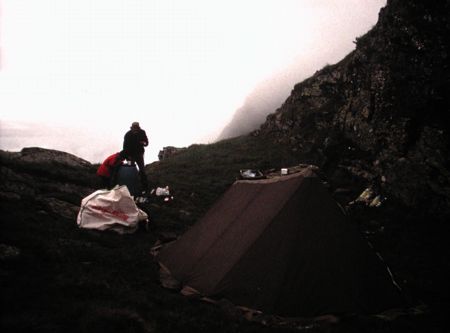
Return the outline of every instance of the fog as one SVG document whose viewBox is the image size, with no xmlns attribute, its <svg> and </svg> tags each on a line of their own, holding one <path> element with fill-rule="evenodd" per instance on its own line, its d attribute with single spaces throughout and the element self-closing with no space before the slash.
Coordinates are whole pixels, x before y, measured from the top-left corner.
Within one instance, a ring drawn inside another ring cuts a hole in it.
<svg viewBox="0 0 450 333">
<path fill-rule="evenodd" d="M 208 143 L 214 141 L 231 121 L 237 110 L 253 125 L 253 118 L 256 123 L 285 99 L 294 85 L 324 66 L 339 61 L 354 48 L 353 40 L 366 32 L 376 23 L 380 8 L 385 5 L 386 0 L 266 0 L 253 1 L 169 0 L 24 0 L 0 2 L 0 149 L 18 151 L 24 147 L 37 146 L 67 151 L 92 162 L 99 162 L 112 153 L 121 150 L 123 137 L 133 121 L 139 121 L 149 136 L 150 144 L 146 151 L 146 163 L 157 160 L 158 151 L 165 146 L 188 146 L 194 143 Z M 228 127 L 227 137 L 247 130 Z"/>
<path fill-rule="evenodd" d="M 335 46 L 316 54 L 312 52 L 308 55 L 304 55 L 288 67 L 279 72 L 274 74 L 256 86 L 254 90 L 247 96 L 243 104 L 234 114 L 232 119 L 224 128 L 217 138 L 219 140 L 230 138 L 246 134 L 258 128 L 265 120 L 268 114 L 275 112 L 287 98 L 292 90 L 295 84 L 300 82 L 314 74 L 315 71 L 321 69 L 327 64 L 331 64 L 340 61 L 348 52 L 348 50 L 339 46 Z"/>
</svg>

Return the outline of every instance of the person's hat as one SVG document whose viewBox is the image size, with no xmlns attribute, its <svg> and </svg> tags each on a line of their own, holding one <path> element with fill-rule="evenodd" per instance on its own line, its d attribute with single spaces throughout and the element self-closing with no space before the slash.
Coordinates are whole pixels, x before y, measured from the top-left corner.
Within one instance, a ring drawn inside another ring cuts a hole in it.
<svg viewBox="0 0 450 333">
<path fill-rule="evenodd" d="M 130 128 L 133 129 L 140 129 L 140 127 L 139 122 L 133 122 Z"/>
</svg>

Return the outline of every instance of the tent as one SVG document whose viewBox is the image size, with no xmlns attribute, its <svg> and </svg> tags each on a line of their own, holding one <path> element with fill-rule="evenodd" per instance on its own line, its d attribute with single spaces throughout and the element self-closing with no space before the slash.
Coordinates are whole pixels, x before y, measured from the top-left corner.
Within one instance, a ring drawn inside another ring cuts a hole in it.
<svg viewBox="0 0 450 333">
<path fill-rule="evenodd" d="M 330 195 L 319 179 L 309 168 L 298 173 L 281 177 L 261 180 L 237 180 L 202 218 L 179 239 L 162 247 L 156 257 L 163 272 L 168 273 L 171 279 L 178 281 L 183 294 L 194 294 L 215 299 L 226 299 L 236 305 L 272 314 L 288 317 L 310 317 L 325 314 L 360 313 L 376 313 L 399 306 L 401 302 L 400 294 L 386 266 L 360 234 L 355 225 L 348 220 L 343 211 Z M 170 280 L 162 281 L 163 285 Z"/>
</svg>

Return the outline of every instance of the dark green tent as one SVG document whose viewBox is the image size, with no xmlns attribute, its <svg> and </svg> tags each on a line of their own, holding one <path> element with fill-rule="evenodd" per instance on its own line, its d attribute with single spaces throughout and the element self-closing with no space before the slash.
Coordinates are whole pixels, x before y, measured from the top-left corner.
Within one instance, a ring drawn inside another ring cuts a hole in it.
<svg viewBox="0 0 450 333">
<path fill-rule="evenodd" d="M 348 221 L 342 210 L 330 195 L 317 176 L 310 169 L 295 174 L 269 179 L 251 181 L 247 180 L 236 181 L 200 220 L 178 240 L 163 247 L 156 258 L 163 270 L 181 284 L 183 294 L 196 294 L 217 299 L 225 298 L 235 304 L 268 313 L 285 316 L 314 316 L 324 314 L 355 313 L 376 313 L 401 305 L 400 295 L 387 268 L 352 223 Z"/>
</svg>

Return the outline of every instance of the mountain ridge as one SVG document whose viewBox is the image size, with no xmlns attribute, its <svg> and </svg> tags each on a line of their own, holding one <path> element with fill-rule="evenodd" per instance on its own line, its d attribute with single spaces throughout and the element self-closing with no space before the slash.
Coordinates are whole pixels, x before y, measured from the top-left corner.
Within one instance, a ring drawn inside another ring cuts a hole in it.
<svg viewBox="0 0 450 333">
<path fill-rule="evenodd" d="M 386 7 L 380 11 L 379 20 L 373 29 L 358 39 L 356 49 L 336 65 L 327 66 L 294 87 L 291 94 L 275 113 L 268 116 L 265 123 L 252 135 L 266 137 L 281 145 L 286 145 L 292 154 L 325 168 L 330 175 L 342 168 L 353 177 L 362 178 L 368 185 L 373 186 L 409 209 L 427 214 L 448 217 L 450 212 L 449 127 L 445 117 L 448 110 L 448 90 L 449 78 L 447 33 L 449 29 L 449 21 L 443 13 L 448 13 L 449 1 L 439 1 L 427 4 L 416 1 L 405 4 L 397 0 L 389 0 Z"/>
</svg>

